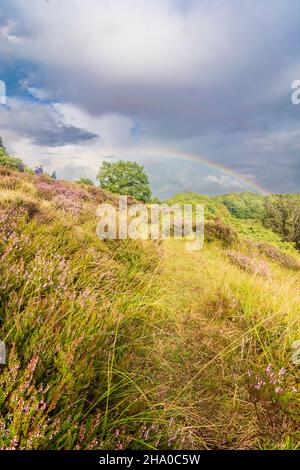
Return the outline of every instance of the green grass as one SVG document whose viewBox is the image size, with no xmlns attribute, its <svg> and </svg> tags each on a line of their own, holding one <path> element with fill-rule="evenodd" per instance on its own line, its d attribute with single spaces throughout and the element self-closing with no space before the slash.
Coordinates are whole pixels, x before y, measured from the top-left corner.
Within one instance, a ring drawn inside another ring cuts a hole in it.
<svg viewBox="0 0 300 470">
<path fill-rule="evenodd" d="M 227 223 L 235 229 L 239 234 L 245 238 L 252 240 L 256 242 L 266 242 L 271 243 L 277 246 L 283 250 L 294 253 L 297 257 L 298 253 L 293 244 L 288 242 L 283 241 L 279 235 L 275 233 L 270 229 L 264 227 L 261 221 L 257 220 L 245 220 L 237 219 L 233 217 L 229 217 L 225 219 Z"/>
</svg>

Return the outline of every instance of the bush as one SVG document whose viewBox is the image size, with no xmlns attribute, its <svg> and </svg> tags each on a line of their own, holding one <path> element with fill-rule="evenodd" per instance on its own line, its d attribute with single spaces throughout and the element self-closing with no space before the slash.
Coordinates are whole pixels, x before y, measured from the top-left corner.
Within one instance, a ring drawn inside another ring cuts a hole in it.
<svg viewBox="0 0 300 470">
<path fill-rule="evenodd" d="M 79 178 L 81 179 L 74 181 L 78 184 L 80 184 L 84 186 L 94 186 L 94 184 L 92 180 L 88 178 Z"/>
<path fill-rule="evenodd" d="M 263 218 L 265 210 L 264 205 L 264 197 L 260 195 L 256 194 L 248 193 L 237 193 L 233 194 L 224 195 L 217 198 L 222 201 L 229 211 L 233 216 L 239 219 L 253 219 L 260 220 Z"/>
<path fill-rule="evenodd" d="M 24 171 L 24 165 L 21 159 L 12 157 L 7 153 L 4 147 L 0 147 L 0 166 L 3 166 L 11 169 L 17 171 Z"/>
<path fill-rule="evenodd" d="M 277 262 L 282 266 L 289 269 L 295 270 L 299 270 L 300 268 L 300 261 L 296 259 L 292 256 L 288 254 L 283 252 L 274 246 L 268 243 L 258 243 L 256 246 L 258 247 L 259 251 L 271 259 Z"/>
<path fill-rule="evenodd" d="M 232 250 L 225 253 L 229 258 L 231 262 L 239 267 L 243 270 L 249 273 L 256 275 L 260 275 L 264 277 L 270 277 L 270 270 L 268 265 L 266 262 L 252 258 L 238 251 Z"/>
<path fill-rule="evenodd" d="M 286 241 L 295 243 L 296 247 L 300 250 L 300 195 L 276 195 L 268 198 L 265 204 L 265 212 L 264 223 L 265 227 L 270 228 L 281 236 Z"/>
<path fill-rule="evenodd" d="M 37 187 L 37 192 L 38 196 L 45 199 L 50 200 L 57 196 L 62 196 L 68 198 L 72 200 L 76 199 L 87 200 L 89 199 L 88 193 L 74 185 L 69 184 L 59 181 L 50 180 L 48 181 L 44 181 L 38 182 Z"/>
<path fill-rule="evenodd" d="M 221 241 L 224 246 L 230 246 L 238 240 L 238 236 L 236 232 L 229 226 L 225 224 L 218 218 L 213 221 L 208 221 L 205 225 L 205 241 L 212 241 L 217 240 Z"/>
</svg>

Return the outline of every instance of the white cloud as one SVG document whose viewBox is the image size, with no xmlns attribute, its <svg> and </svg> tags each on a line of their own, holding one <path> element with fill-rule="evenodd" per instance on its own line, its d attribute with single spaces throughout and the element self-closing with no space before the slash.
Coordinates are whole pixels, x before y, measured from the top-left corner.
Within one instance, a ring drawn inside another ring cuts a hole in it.
<svg viewBox="0 0 300 470">
<path fill-rule="evenodd" d="M 246 142 L 246 146 L 250 148 L 257 149 L 268 152 L 275 151 L 280 151 L 300 150 L 300 127 L 297 126 L 292 128 L 280 130 L 255 137 L 251 138 Z"/>
<path fill-rule="evenodd" d="M 31 139 L 24 136 L 20 136 L 17 132 L 10 130 L 1 131 L 4 143 L 9 142 L 8 149 L 11 154 L 21 158 L 32 168 L 39 164 L 43 165 L 45 171 L 51 172 L 56 169 L 59 178 L 71 179 L 86 176 L 94 179 L 99 168 L 104 159 L 105 155 L 101 146 L 96 142 L 93 144 L 77 144 L 75 145 L 69 144 L 62 147 L 48 147 L 34 144 Z"/>
<path fill-rule="evenodd" d="M 213 183 L 218 185 L 224 188 L 244 188 L 244 185 L 239 182 L 233 178 L 227 175 L 216 175 L 210 174 L 204 178 L 204 181 Z"/>
<path fill-rule="evenodd" d="M 159 0 L 152 2 L 145 0 L 89 0 L 88 4 L 80 0 L 52 0 L 48 2 L 37 0 L 12 0 L 11 3 L 19 14 L 23 24 L 30 33 L 26 36 L 26 41 L 22 40 L 24 33 L 19 31 L 18 25 L 11 21 L 2 26 L 3 36 L 7 39 L 15 37 L 10 52 L 15 57 L 32 60 L 46 66 L 93 75 L 95 79 L 104 80 L 139 82 L 177 83 L 190 83 L 205 77 L 213 65 L 214 70 L 223 68 L 222 58 L 234 44 L 225 23 L 213 16 L 212 11 L 208 6 L 200 8 L 199 4 L 194 10 L 184 14 L 176 8 L 171 0 Z"/>
<path fill-rule="evenodd" d="M 51 97 L 51 95 L 48 90 L 40 88 L 32 87 L 29 86 L 27 89 L 28 93 L 34 98 L 40 101 L 45 101 L 50 99 Z"/>
<path fill-rule="evenodd" d="M 27 39 L 20 35 L 18 35 L 12 34 L 12 33 L 16 27 L 16 25 L 14 21 L 8 21 L 8 22 L 0 26 L 0 40 L 2 37 L 2 40 L 6 41 L 12 45 L 19 45 L 24 44 L 25 40 Z"/>
<path fill-rule="evenodd" d="M 76 127 L 85 129 L 100 136 L 102 142 L 105 147 L 118 149 L 118 148 L 129 145 L 130 141 L 131 141 L 130 134 L 134 126 L 134 121 L 131 119 L 118 113 L 111 113 L 93 116 L 81 109 L 77 106 L 70 103 L 54 103 L 53 108 L 61 117 L 65 123 L 69 124 Z"/>
<path fill-rule="evenodd" d="M 9 98 L 9 108 L 0 107 L 0 121 L 1 135 L 11 154 L 20 157 L 31 167 L 41 163 L 49 171 L 55 168 L 59 176 L 69 179 L 74 177 L 87 176 L 91 177 L 95 176 L 100 164 L 107 155 L 118 154 L 121 148 L 129 145 L 131 131 L 134 126 L 134 122 L 128 118 L 116 113 L 98 116 L 92 116 L 72 104 L 55 103 L 51 105 L 46 105 L 36 102 L 22 100 L 24 99 Z M 81 135 L 85 136 L 85 132 L 91 133 L 100 136 L 95 138 L 80 139 Z M 72 132 L 71 138 L 79 132 L 77 142 L 68 142 L 70 128 Z M 67 139 L 60 145 L 56 145 L 57 135 L 62 139 Z"/>
</svg>

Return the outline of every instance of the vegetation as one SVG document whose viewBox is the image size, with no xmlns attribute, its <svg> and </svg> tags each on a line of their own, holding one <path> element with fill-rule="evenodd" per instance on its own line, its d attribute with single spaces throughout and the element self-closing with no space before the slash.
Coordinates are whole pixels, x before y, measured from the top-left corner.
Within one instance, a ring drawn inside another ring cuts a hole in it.
<svg viewBox="0 0 300 470">
<path fill-rule="evenodd" d="M 282 265 L 282 266 L 287 268 L 296 270 L 300 270 L 300 262 L 288 253 L 285 253 L 280 250 L 275 246 L 269 243 L 258 243 L 257 246 L 260 252 L 267 256 L 269 258 L 277 262 Z"/>
<path fill-rule="evenodd" d="M 234 193 L 223 196 L 219 196 L 217 199 L 222 202 L 232 215 L 240 219 L 252 219 L 261 220 L 265 214 L 264 197 L 257 194 L 247 193 Z"/>
<path fill-rule="evenodd" d="M 133 197 L 138 201 L 147 202 L 151 201 L 151 190 L 149 184 L 148 177 L 145 172 L 143 167 L 135 162 L 125 161 L 119 161 L 114 163 L 104 162 L 100 169 L 97 177 L 102 188 L 121 195 L 129 195 Z"/>
<path fill-rule="evenodd" d="M 286 241 L 295 243 L 298 249 L 300 249 L 300 195 L 276 195 L 266 199 L 265 210 L 265 214 L 264 223 L 266 227 L 270 228 L 281 236 Z"/>
<path fill-rule="evenodd" d="M 88 178 L 83 178 L 83 177 L 76 181 L 78 184 L 90 186 L 94 186 L 94 184 L 92 180 Z"/>
<path fill-rule="evenodd" d="M 224 224 L 218 217 L 213 221 L 209 220 L 205 226 L 205 240 L 208 242 L 218 240 L 225 246 L 232 246 L 236 241 L 237 243 L 238 237 L 237 232 L 228 225 Z"/>
<path fill-rule="evenodd" d="M 265 261 L 259 260 L 256 258 L 247 256 L 245 254 L 235 250 L 231 250 L 226 252 L 226 254 L 229 258 L 233 264 L 235 264 L 245 271 L 251 273 L 255 275 L 260 275 L 264 277 L 270 277 L 270 270 L 268 265 Z"/>
<path fill-rule="evenodd" d="M 299 449 L 299 367 L 292 360 L 293 346 L 300 333 L 299 307 L 300 303 L 299 254 L 292 243 L 282 242 L 279 234 L 263 227 L 261 220 L 236 218 L 220 198 L 200 197 L 196 200 L 206 200 L 209 207 L 208 236 L 203 251 L 187 253 L 184 240 L 155 241 L 99 240 L 96 234 L 96 208 L 100 202 L 118 203 L 117 196 L 100 188 L 17 172 L 3 166 L 0 171 L 0 337 L 6 343 L 7 365 L 0 365 L 0 448 L 8 449 Z M 258 223 L 248 238 L 249 224 Z M 262 231 L 266 232 L 266 241 L 262 241 Z"/>
<path fill-rule="evenodd" d="M 0 166 L 6 167 L 18 171 L 24 171 L 24 165 L 21 159 L 12 157 L 8 154 L 5 148 L 1 143 L 0 148 Z"/>
<path fill-rule="evenodd" d="M 221 219 L 228 224 L 237 232 L 246 238 L 261 242 L 273 243 L 288 251 L 293 251 L 294 247 L 300 249 L 300 195 L 278 195 L 264 196 L 252 193 L 233 193 L 220 196 L 215 196 L 211 197 L 204 195 L 192 193 L 185 193 L 174 196 L 174 197 L 165 202 L 171 204 L 177 203 L 182 204 L 205 204 L 205 215 L 207 220 Z"/>
</svg>

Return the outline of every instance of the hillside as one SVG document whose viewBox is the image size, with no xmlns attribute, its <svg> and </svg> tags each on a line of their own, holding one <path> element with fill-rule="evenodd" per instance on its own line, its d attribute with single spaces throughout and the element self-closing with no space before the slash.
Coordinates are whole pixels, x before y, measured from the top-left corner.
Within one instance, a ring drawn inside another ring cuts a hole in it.
<svg viewBox="0 0 300 470">
<path fill-rule="evenodd" d="M 256 195 L 225 196 L 177 195 L 171 202 L 205 202 L 207 218 L 205 247 L 199 252 L 186 252 L 183 240 L 170 240 L 162 242 L 125 240 L 101 241 L 96 235 L 96 207 L 101 202 L 117 203 L 117 196 L 100 189 L 28 174 L 0 167 L 0 339 L 6 343 L 7 365 L 1 365 L 0 448 L 5 449 L 282 449 L 299 449 L 299 366 L 292 359 L 294 342 L 300 339 L 300 256 L 295 243 L 286 240 L 263 224 L 264 199 Z"/>
<path fill-rule="evenodd" d="M 257 242 L 268 242 L 272 243 L 286 251 L 289 251 L 297 255 L 297 247 L 289 231 L 289 226 L 294 224 L 297 225 L 297 241 L 300 236 L 300 194 L 288 195 L 275 195 L 265 196 L 255 193 L 240 192 L 242 193 L 231 193 L 220 196 L 210 196 L 194 193 L 186 193 L 178 194 L 165 202 L 168 204 L 205 204 L 205 220 L 211 220 L 217 218 L 221 219 L 239 233 L 242 238 L 247 238 Z M 273 215 L 274 207 L 277 202 L 280 207 L 281 211 L 276 213 L 277 219 L 283 218 L 281 221 L 282 227 L 275 223 L 270 227 L 270 219 L 274 218 Z"/>
</svg>

